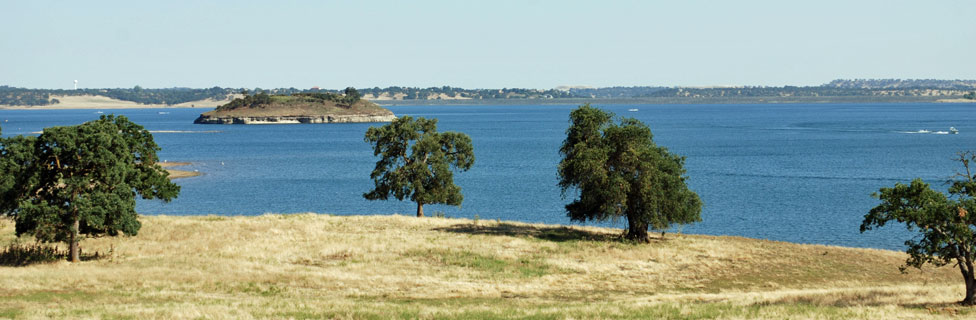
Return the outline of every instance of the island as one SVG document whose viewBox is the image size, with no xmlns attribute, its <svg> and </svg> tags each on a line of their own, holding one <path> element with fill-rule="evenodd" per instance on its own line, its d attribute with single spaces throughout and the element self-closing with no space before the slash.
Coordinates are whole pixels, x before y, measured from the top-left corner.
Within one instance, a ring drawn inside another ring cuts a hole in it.
<svg viewBox="0 0 976 320">
<path fill-rule="evenodd" d="M 190 165 L 192 163 L 186 162 L 156 162 L 169 173 L 168 178 L 171 179 L 177 179 L 184 178 L 193 177 L 201 175 L 197 170 L 192 171 L 172 169 L 169 168 L 174 167 Z"/>
<path fill-rule="evenodd" d="M 193 123 L 200 124 L 277 124 L 387 122 L 393 121 L 396 117 L 391 111 L 362 98 L 354 88 L 347 88 L 343 93 L 319 92 L 308 92 L 276 95 L 270 95 L 264 92 L 252 95 L 243 92 L 243 97 L 235 99 L 226 104 L 218 106 L 215 110 L 201 114 Z"/>
</svg>

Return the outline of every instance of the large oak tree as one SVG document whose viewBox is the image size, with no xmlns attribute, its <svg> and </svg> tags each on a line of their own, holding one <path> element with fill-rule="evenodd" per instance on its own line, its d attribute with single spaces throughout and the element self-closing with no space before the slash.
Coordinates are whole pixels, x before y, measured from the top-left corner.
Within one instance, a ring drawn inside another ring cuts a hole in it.
<svg viewBox="0 0 976 320">
<path fill-rule="evenodd" d="M 917 177 L 908 185 L 897 183 L 891 188 L 882 188 L 872 196 L 881 200 L 880 204 L 870 210 L 865 216 L 860 228 L 861 233 L 877 227 L 881 227 L 892 221 L 904 224 L 908 230 L 917 233 L 915 237 L 906 241 L 908 257 L 905 267 L 921 268 L 924 264 L 928 263 L 938 266 L 953 264 L 958 267 L 963 277 L 966 287 L 965 297 L 960 303 L 966 305 L 976 305 L 976 271 L 973 260 L 976 256 L 976 193 L 976 173 L 971 171 L 971 166 L 976 160 L 976 152 L 961 152 L 956 160 L 964 166 L 964 172 L 958 174 L 959 179 L 952 180 L 947 195 L 934 190 L 927 184 Z"/>
<path fill-rule="evenodd" d="M 79 262 L 79 243 L 81 235 L 136 235 L 141 227 L 135 208 L 135 198 L 137 194 L 146 199 L 160 199 L 168 201 L 176 197 L 180 188 L 169 181 L 167 172 L 158 165 L 156 152 L 160 150 L 147 130 L 122 116 L 107 115 L 81 125 L 46 128 L 38 137 L 18 137 L 3 139 L 0 166 L 4 179 L 0 187 L 0 210 L 14 217 L 18 236 L 28 234 L 43 242 L 68 242 L 71 262 Z"/>
<path fill-rule="evenodd" d="M 614 115 L 586 104 L 570 112 L 571 125 L 567 130 L 567 136 L 560 149 L 563 158 L 559 165 L 560 186 L 564 195 L 571 190 L 578 191 L 579 196 L 565 208 L 571 220 L 583 222 L 589 220 L 605 221 L 625 217 L 628 223 L 626 238 L 641 242 L 649 242 L 648 229 L 663 230 L 675 224 L 685 224 L 699 221 L 702 204 L 697 194 L 687 188 L 683 157 L 670 153 L 666 148 L 656 145 L 649 127 L 636 119 L 624 118 L 618 124 L 613 121 Z"/>
<path fill-rule="evenodd" d="M 374 189 L 364 194 L 364 198 L 371 200 L 385 200 L 392 196 L 401 201 L 408 198 L 417 203 L 417 217 L 423 217 L 423 204 L 444 204 L 460 206 L 463 200 L 462 189 L 453 183 L 453 170 L 468 171 L 472 166 L 475 160 L 470 136 L 457 132 L 437 132 L 437 120 L 419 117 L 401 116 L 387 125 L 369 128 L 365 136 L 365 141 L 373 145 L 374 155 L 380 158 L 370 176 L 374 181 Z"/>
</svg>

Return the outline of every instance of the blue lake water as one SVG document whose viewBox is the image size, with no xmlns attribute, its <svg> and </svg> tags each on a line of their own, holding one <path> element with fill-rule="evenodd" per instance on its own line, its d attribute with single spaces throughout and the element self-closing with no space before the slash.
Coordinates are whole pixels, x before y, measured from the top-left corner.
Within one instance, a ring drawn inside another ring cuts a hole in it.
<svg viewBox="0 0 976 320">
<path fill-rule="evenodd" d="M 976 104 L 836 104 L 818 105 L 786 104 L 778 105 L 622 105 L 600 106 L 619 115 L 636 118 L 650 125 L 656 142 L 685 157 L 690 185 L 704 200 L 703 222 L 671 230 L 686 233 L 741 236 L 804 243 L 899 249 L 909 235 L 901 225 L 861 234 L 857 231 L 864 214 L 878 202 L 869 195 L 880 188 L 920 177 L 943 189 L 942 182 L 961 168 L 951 159 L 957 151 L 976 150 Z M 125 116 L 155 132 L 161 159 L 194 163 L 179 169 L 203 171 L 203 176 L 176 180 L 183 188 L 178 198 L 170 203 L 139 200 L 137 210 L 145 214 L 191 215 L 204 214 L 233 215 L 310 212 L 338 214 L 414 214 L 415 206 L 412 202 L 363 200 L 362 194 L 371 188 L 370 172 L 376 160 L 363 136 L 370 124 L 290 125 L 195 125 L 191 122 L 204 109 L 101 110 Z M 471 171 L 455 174 L 456 183 L 462 187 L 465 198 L 462 208 L 432 205 L 424 206 L 428 216 L 442 211 L 446 216 L 569 224 L 562 207 L 571 200 L 562 198 L 557 184 L 558 149 L 568 125 L 568 114 L 576 106 L 402 106 L 390 107 L 396 114 L 438 118 L 440 131 L 461 131 L 472 137 L 477 160 Z M 4 136 L 33 133 L 49 126 L 76 124 L 97 118 L 94 110 L 0 110 Z M 915 133 L 920 130 L 945 131 L 952 125 L 961 131 L 958 135 Z M 624 221 L 589 224 L 623 227 Z"/>
</svg>

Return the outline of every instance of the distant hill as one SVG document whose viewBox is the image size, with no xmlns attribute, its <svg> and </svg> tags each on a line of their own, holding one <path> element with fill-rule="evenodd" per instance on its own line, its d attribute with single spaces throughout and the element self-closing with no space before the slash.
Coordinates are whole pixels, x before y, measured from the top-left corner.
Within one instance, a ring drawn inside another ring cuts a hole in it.
<svg viewBox="0 0 976 320">
<path fill-rule="evenodd" d="M 934 89 L 943 89 L 972 90 L 976 89 L 976 80 L 946 80 L 924 79 L 852 79 L 848 80 L 844 79 L 838 79 L 822 86 L 823 87 L 857 89 L 902 89 L 911 88 Z"/>
<path fill-rule="evenodd" d="M 136 86 L 132 88 L 97 89 L 81 89 L 75 90 L 53 89 L 30 89 L 5 86 L 0 86 L 0 105 L 13 106 L 41 106 L 56 105 L 62 102 L 56 97 L 73 96 L 101 96 L 123 101 L 131 101 L 139 104 L 154 105 L 174 105 L 188 102 L 206 100 L 223 100 L 237 91 L 233 89 L 216 87 L 204 89 L 178 88 L 146 89 Z"/>
<path fill-rule="evenodd" d="M 296 93 L 288 95 L 270 95 L 264 92 L 235 99 L 228 103 L 217 107 L 215 110 L 201 114 L 194 122 L 200 124 L 280 124 L 303 123 L 390 122 L 395 118 L 392 112 L 360 97 L 355 89 L 348 88 L 346 94 L 326 93 Z"/>
</svg>

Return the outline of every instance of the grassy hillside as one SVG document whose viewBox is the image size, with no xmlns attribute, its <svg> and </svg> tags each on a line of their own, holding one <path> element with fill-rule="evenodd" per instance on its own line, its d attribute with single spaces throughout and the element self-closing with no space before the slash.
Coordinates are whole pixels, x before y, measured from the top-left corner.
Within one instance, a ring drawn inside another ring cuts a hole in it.
<svg viewBox="0 0 976 320">
<path fill-rule="evenodd" d="M 249 217 L 193 216 L 188 217 L 144 216 L 138 237 L 86 239 L 81 245 L 87 256 L 97 251 L 102 258 L 73 265 L 65 262 L 16 267 L 0 266 L 0 318 L 269 318 L 586 318 L 861 318 L 942 318 L 976 313 L 952 304 L 963 297 L 959 271 L 949 267 L 899 273 L 898 268 L 906 256 L 900 252 L 797 244 L 732 237 L 672 235 L 645 245 L 620 242 L 617 229 L 553 226 L 494 221 L 393 216 L 340 216 L 298 214 Z M 0 220 L 0 246 L 14 242 L 12 221 Z"/>
<path fill-rule="evenodd" d="M 342 96 L 334 94 L 312 94 L 270 95 L 264 93 L 235 99 L 226 104 L 218 106 L 215 110 L 201 114 L 205 116 L 230 117 L 253 116 L 305 116 L 328 115 L 378 115 L 393 114 L 389 110 L 369 101 L 361 99 L 348 99 Z"/>
</svg>

